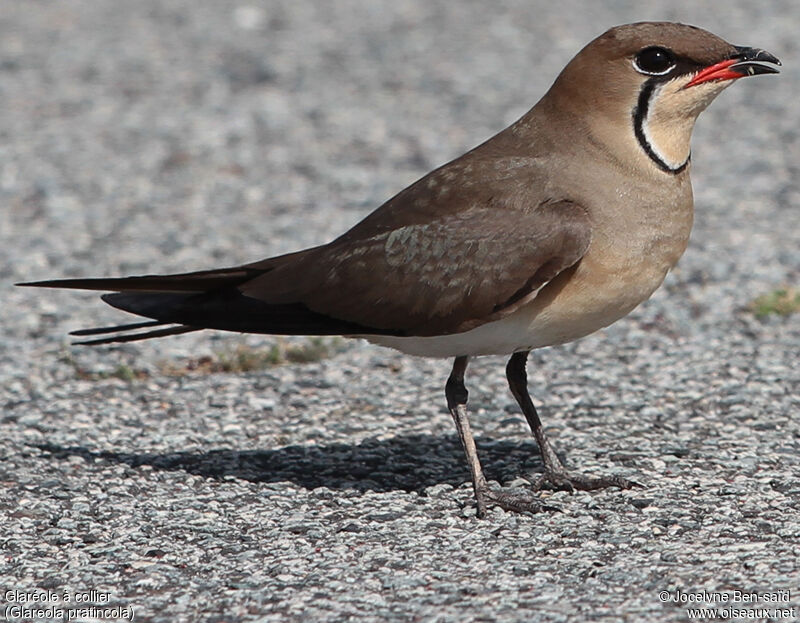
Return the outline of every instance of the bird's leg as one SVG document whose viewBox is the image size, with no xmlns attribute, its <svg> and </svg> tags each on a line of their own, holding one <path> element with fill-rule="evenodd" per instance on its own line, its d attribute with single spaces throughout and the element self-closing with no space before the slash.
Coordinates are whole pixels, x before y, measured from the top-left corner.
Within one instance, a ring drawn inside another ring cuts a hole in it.
<svg viewBox="0 0 800 623">
<path fill-rule="evenodd" d="M 476 445 L 472 434 L 467 415 L 466 407 L 468 392 L 464 384 L 464 375 L 468 361 L 468 356 L 456 357 L 450 377 L 447 381 L 445 391 L 449 410 L 455 422 L 471 473 L 477 508 L 477 517 L 484 518 L 490 505 L 496 505 L 508 511 L 535 513 L 544 510 L 556 510 L 551 507 L 546 506 L 537 498 L 526 492 L 522 494 L 505 491 L 495 491 L 490 488 L 485 477 L 478 457 Z"/>
<path fill-rule="evenodd" d="M 529 351 L 514 353 L 507 364 L 506 373 L 510 389 L 526 418 L 539 447 L 544 467 L 544 473 L 534 484 L 534 490 L 540 490 L 545 483 L 557 489 L 576 490 L 591 490 L 614 486 L 622 488 L 631 488 L 638 484 L 618 476 L 592 477 L 581 475 L 571 475 L 562 464 L 549 442 L 546 436 L 540 419 L 530 397 L 527 386 L 526 362 Z"/>
<path fill-rule="evenodd" d="M 464 384 L 464 375 L 468 362 L 468 357 L 460 356 L 455 359 L 452 371 L 446 383 L 445 391 L 449 410 L 453 418 L 466 456 L 472 479 L 477 505 L 477 517 L 484 517 L 487 509 L 486 493 L 489 489 L 477 453 L 476 445 L 471 432 L 466 410 L 466 405 L 468 398 L 468 391 Z"/>
</svg>

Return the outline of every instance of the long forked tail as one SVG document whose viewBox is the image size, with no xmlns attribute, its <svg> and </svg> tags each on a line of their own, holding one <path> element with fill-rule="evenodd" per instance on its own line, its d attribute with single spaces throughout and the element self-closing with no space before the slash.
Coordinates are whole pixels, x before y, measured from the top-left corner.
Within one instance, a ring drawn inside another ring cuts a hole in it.
<svg viewBox="0 0 800 623">
<path fill-rule="evenodd" d="M 148 317 L 157 318 L 172 304 L 185 301 L 195 296 L 234 287 L 266 271 L 245 266 L 241 267 L 167 275 L 151 275 L 117 278 L 77 279 L 63 279 L 18 283 L 19 286 L 95 290 L 116 292 L 102 297 L 108 303 L 123 310 Z M 74 342 L 83 345 L 94 345 L 130 342 L 203 330 L 204 326 L 190 326 L 180 321 L 170 321 L 162 319 L 71 331 L 70 336 L 83 337 L 103 335 L 108 336 Z M 125 301 L 119 299 L 121 294 L 132 305 L 124 305 Z M 149 301 L 150 305 L 142 306 L 145 301 Z M 143 332 L 136 332 L 141 329 L 151 329 Z"/>
<path fill-rule="evenodd" d="M 291 257 L 282 257 L 239 267 L 170 275 L 152 275 L 117 278 L 49 280 L 16 284 L 23 286 L 111 291 L 100 298 L 108 304 L 121 310 L 151 319 L 147 321 L 73 331 L 70 335 L 93 338 L 75 343 L 93 345 L 128 342 L 180 334 L 206 329 L 215 329 L 247 333 L 290 335 L 349 335 L 386 333 L 313 311 L 300 302 L 275 303 L 243 295 L 237 286 L 266 273 L 275 268 L 276 260 Z"/>
</svg>

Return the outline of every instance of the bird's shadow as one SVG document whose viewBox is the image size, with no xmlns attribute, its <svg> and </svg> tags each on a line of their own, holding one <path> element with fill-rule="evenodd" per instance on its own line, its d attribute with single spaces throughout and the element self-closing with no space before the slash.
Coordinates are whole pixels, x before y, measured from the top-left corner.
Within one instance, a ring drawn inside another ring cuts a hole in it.
<svg viewBox="0 0 800 623">
<path fill-rule="evenodd" d="M 309 490 L 321 487 L 383 492 L 399 490 L 421 492 L 428 487 L 441 484 L 457 486 L 470 480 L 458 438 L 416 434 L 385 439 L 368 439 L 358 443 L 334 443 L 303 446 L 295 445 L 272 449 L 239 451 L 227 449 L 158 453 L 99 451 L 80 446 L 65 447 L 50 442 L 33 445 L 54 459 L 79 456 L 91 461 L 102 461 L 128 465 L 133 468 L 148 464 L 157 470 L 182 471 L 212 479 L 232 477 L 253 482 L 273 483 L 290 481 Z M 542 470 L 534 441 L 496 440 L 486 437 L 477 440 L 486 475 L 490 479 L 506 482 L 520 475 Z"/>
</svg>

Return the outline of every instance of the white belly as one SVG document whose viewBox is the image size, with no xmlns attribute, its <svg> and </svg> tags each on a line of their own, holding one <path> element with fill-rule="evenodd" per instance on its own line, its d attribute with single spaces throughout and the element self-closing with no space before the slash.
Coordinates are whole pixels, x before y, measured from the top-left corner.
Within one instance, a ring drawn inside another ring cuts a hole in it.
<svg viewBox="0 0 800 623">
<path fill-rule="evenodd" d="M 464 355 L 474 356 L 504 354 L 560 343 L 555 334 L 545 328 L 537 327 L 535 322 L 520 311 L 500 320 L 492 322 L 462 333 L 430 337 L 363 336 L 368 340 L 379 345 L 390 347 L 410 355 L 447 358 Z"/>
</svg>

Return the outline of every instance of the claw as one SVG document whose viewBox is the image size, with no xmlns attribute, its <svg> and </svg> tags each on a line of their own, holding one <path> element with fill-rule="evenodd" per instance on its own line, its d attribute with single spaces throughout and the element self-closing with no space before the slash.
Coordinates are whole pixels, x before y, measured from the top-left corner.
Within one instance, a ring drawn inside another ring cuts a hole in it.
<svg viewBox="0 0 800 623">
<path fill-rule="evenodd" d="M 538 497 L 534 495 L 532 491 L 517 491 L 509 489 L 496 490 L 491 488 L 487 485 L 476 490 L 476 496 L 478 504 L 477 518 L 485 518 L 488 508 L 492 506 L 496 506 L 508 512 L 527 513 L 535 514 L 542 512 L 562 512 L 561 508 L 547 504 Z"/>
<path fill-rule="evenodd" d="M 561 472 L 547 471 L 539 477 L 533 485 L 533 491 L 539 491 L 546 485 L 550 485 L 550 488 L 557 490 L 564 490 L 573 493 L 577 490 L 586 491 L 596 490 L 609 487 L 617 487 L 622 489 L 639 488 L 644 488 L 640 483 L 617 476 L 592 477 L 581 475 L 570 475 L 567 471 Z"/>
</svg>

